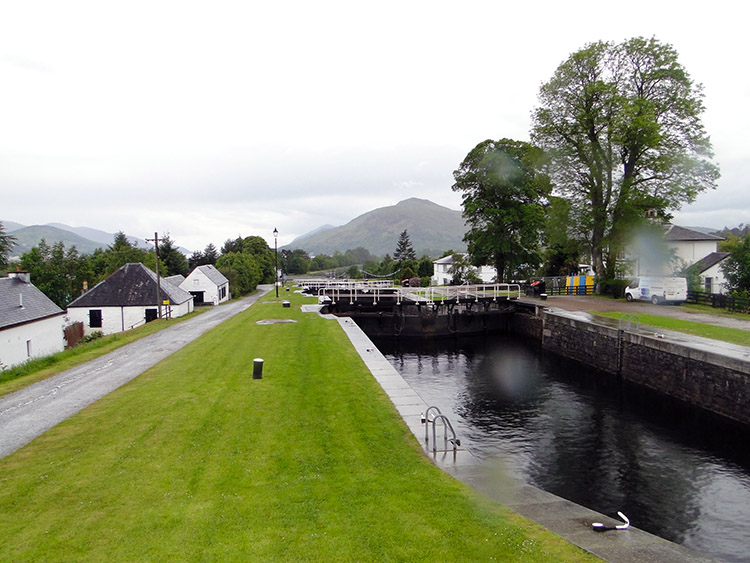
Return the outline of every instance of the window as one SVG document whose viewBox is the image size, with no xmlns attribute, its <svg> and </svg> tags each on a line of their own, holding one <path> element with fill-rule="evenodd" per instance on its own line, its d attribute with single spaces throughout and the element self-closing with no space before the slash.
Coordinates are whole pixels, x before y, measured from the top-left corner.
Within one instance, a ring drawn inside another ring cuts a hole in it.
<svg viewBox="0 0 750 563">
<path fill-rule="evenodd" d="M 102 310 L 89 310 L 89 328 L 102 328 Z"/>
<path fill-rule="evenodd" d="M 32 354 L 32 345 L 31 340 L 27 340 L 26 342 L 27 352 L 27 357 L 30 358 L 31 358 Z"/>
</svg>

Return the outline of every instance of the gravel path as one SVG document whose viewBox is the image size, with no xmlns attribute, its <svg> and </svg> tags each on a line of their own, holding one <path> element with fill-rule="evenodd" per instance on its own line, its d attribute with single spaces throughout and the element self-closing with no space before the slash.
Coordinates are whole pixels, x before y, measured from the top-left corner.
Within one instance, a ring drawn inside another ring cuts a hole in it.
<svg viewBox="0 0 750 563">
<path fill-rule="evenodd" d="M 20 448 L 41 434 L 137 376 L 219 324 L 245 310 L 271 290 L 273 286 L 260 286 L 255 294 L 233 302 L 213 308 L 189 320 L 180 323 L 118 349 L 111 353 L 0 398 L 0 459 Z"/>
<path fill-rule="evenodd" d="M 550 308 L 558 308 L 570 311 L 601 312 L 619 312 L 635 314 L 648 314 L 678 318 L 683 320 L 731 328 L 750 330 L 750 320 L 743 320 L 735 318 L 720 316 L 717 309 L 717 315 L 692 311 L 683 306 L 673 305 L 656 305 L 646 302 L 628 302 L 623 299 L 613 299 L 601 297 L 573 296 L 549 296 L 545 302 L 535 298 L 525 298 L 529 300 L 541 303 Z"/>
</svg>

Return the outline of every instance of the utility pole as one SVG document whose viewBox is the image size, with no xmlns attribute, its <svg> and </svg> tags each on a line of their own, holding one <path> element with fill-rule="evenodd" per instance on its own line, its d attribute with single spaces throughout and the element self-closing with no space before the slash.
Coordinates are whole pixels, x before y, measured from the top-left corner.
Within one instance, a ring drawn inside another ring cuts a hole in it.
<svg viewBox="0 0 750 563">
<path fill-rule="evenodd" d="M 155 246 L 156 266 L 157 288 L 157 298 L 158 316 L 160 320 L 162 317 L 161 296 L 160 287 L 159 258 L 159 245 L 158 232 L 155 232 L 154 239 L 144 239 L 148 242 L 154 242 Z"/>
<path fill-rule="evenodd" d="M 275 288 L 276 298 L 280 297 L 279 296 L 279 292 L 278 271 L 278 248 L 277 244 L 278 230 L 275 228 L 273 232 L 274 237 L 275 249 L 275 261 L 274 265 L 275 273 Z"/>
</svg>

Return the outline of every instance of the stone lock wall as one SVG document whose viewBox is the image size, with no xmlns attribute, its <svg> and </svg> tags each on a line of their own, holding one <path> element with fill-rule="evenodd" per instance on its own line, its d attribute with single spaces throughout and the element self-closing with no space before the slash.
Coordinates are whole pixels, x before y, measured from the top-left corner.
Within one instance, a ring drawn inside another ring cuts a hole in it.
<svg viewBox="0 0 750 563">
<path fill-rule="evenodd" d="M 518 327 L 522 334 L 532 336 L 537 326 L 543 349 L 570 358 L 697 407 L 746 425 L 750 425 L 750 411 L 747 407 L 750 399 L 750 362 L 695 348 L 661 338 L 602 325 L 590 320 L 574 318 L 565 314 L 539 310 L 536 323 L 530 319 L 514 320 L 512 327 Z M 530 315 L 513 315 L 521 317 Z"/>
</svg>

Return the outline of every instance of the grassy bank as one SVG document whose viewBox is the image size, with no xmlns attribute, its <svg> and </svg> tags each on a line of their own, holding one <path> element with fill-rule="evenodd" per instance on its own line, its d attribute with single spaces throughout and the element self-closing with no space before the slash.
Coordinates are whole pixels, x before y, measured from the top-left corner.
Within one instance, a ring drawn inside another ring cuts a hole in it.
<svg viewBox="0 0 750 563">
<path fill-rule="evenodd" d="M 3 531 L 2 561 L 55 560 L 251 560 L 427 560 L 454 561 L 499 560 L 589 560 L 589 555 L 479 495 L 431 465 L 336 323 L 297 310 L 302 297 L 293 294 L 291 309 L 276 303 L 258 303 L 0 462 L 0 527 Z M 252 380 L 252 363 L 257 356 L 265 360 L 263 380 Z M 298 322 L 258 325 L 256 320 L 284 317 Z"/>
<path fill-rule="evenodd" d="M 689 321 L 686 321 L 674 318 L 655 315 L 638 313 L 637 317 L 641 324 L 663 329 L 702 337 L 726 342 L 743 346 L 750 346 L 750 332 L 746 330 L 724 327 Z M 593 314 L 605 317 L 619 319 L 624 314 L 620 312 L 597 312 Z"/>
<path fill-rule="evenodd" d="M 131 330 L 102 337 L 55 354 L 30 360 L 20 365 L 11 367 L 0 371 L 0 396 L 13 392 L 39 381 L 113 351 L 134 341 L 157 332 L 175 324 L 191 318 L 204 311 L 196 311 L 177 319 L 159 319 Z"/>
</svg>

